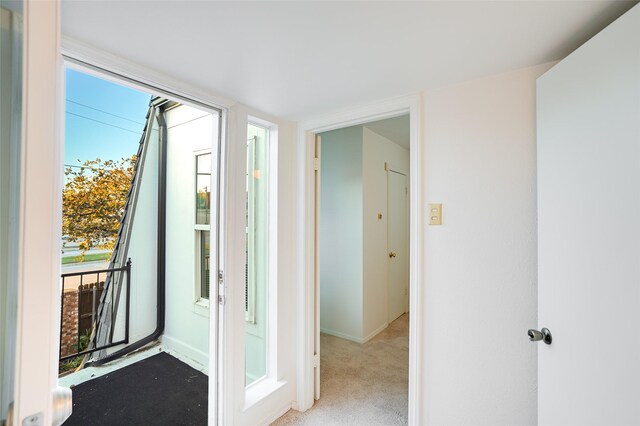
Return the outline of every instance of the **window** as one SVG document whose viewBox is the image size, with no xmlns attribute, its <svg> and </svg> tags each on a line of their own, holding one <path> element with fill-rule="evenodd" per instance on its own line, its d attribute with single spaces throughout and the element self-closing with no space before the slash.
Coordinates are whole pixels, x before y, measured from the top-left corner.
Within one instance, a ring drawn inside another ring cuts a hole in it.
<svg viewBox="0 0 640 426">
<path fill-rule="evenodd" d="M 211 197 L 211 182 L 212 156 L 210 152 L 201 154 L 195 156 L 195 179 L 196 183 L 195 196 L 195 221 L 196 243 L 196 272 L 197 300 L 204 299 L 208 301 L 210 293 L 210 219 Z"/>
<path fill-rule="evenodd" d="M 269 164 L 270 158 L 269 129 L 250 123 L 248 127 L 246 185 L 246 232 L 245 317 L 246 385 L 256 382 L 267 375 L 268 321 L 269 252 L 269 187 L 270 183 Z"/>
</svg>

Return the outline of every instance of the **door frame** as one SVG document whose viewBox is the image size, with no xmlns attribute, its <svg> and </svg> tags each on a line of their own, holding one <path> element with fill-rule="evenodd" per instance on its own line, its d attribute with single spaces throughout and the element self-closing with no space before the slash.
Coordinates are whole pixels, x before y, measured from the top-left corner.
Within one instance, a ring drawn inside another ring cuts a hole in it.
<svg viewBox="0 0 640 426">
<path fill-rule="evenodd" d="M 385 163 L 385 167 L 387 174 L 387 246 L 387 252 L 390 252 L 389 241 L 389 226 L 392 222 L 390 219 L 389 208 L 390 188 L 389 181 L 390 173 L 393 173 L 404 176 L 405 180 L 405 185 L 409 187 L 409 173 L 402 168 L 394 166 L 393 164 Z M 395 318 L 392 321 L 390 317 L 389 306 L 390 295 L 389 286 L 391 281 L 388 277 L 387 282 L 387 321 L 390 325 Z M 409 305 L 408 303 L 409 297 L 407 292 L 406 298 L 403 302 L 403 306 L 409 311 Z M 407 192 L 405 201 L 407 210 L 408 211 L 410 207 L 409 196 Z M 408 235 L 406 236 L 410 236 L 410 226 L 407 222 L 409 229 L 407 229 Z M 387 274 L 390 276 L 390 266 Z M 403 312 L 407 314 L 407 311 Z"/>
<path fill-rule="evenodd" d="M 220 128 L 218 144 L 218 187 L 217 208 L 219 217 L 216 223 L 219 243 L 217 265 L 209 269 L 215 273 L 215 282 L 218 283 L 218 269 L 224 270 L 228 263 L 226 246 L 228 233 L 223 225 L 228 212 L 224 211 L 227 205 L 228 189 L 227 169 L 226 164 L 230 137 L 229 122 L 234 119 L 232 108 L 235 102 L 169 77 L 150 69 L 63 36 L 59 53 L 60 63 L 60 74 L 59 111 L 64 111 L 64 67 L 69 66 L 134 89 L 151 91 L 205 110 L 214 110 L 220 114 Z M 229 311 L 217 303 L 210 303 L 209 342 L 209 388 L 208 425 L 224 424 L 225 406 L 225 394 L 222 390 L 226 376 L 224 372 L 225 359 L 223 327 Z M 60 151 L 60 170 L 62 170 L 62 153 L 65 139 L 61 136 L 57 146 Z M 215 285 L 216 293 L 213 299 L 217 299 L 221 292 L 220 285 Z M 59 292 L 54 294 L 54 302 L 59 306 Z M 59 123 L 65 117 L 60 113 Z M 56 247 L 56 260 L 59 255 Z M 61 217 L 60 224 L 56 229 L 61 229 Z M 59 309 L 56 318 L 60 318 Z M 55 357 L 57 366 L 57 348 Z"/>
<path fill-rule="evenodd" d="M 424 303 L 420 284 L 424 282 L 420 263 L 421 251 L 420 237 L 423 233 L 421 172 L 419 165 L 421 143 L 422 99 L 420 93 L 371 103 L 367 105 L 317 117 L 301 122 L 298 128 L 298 228 L 297 247 L 298 283 L 296 319 L 297 325 L 296 337 L 299 343 L 296 351 L 297 365 L 297 388 L 295 409 L 306 412 L 314 403 L 314 368 L 315 282 L 315 181 L 315 134 L 398 116 L 410 113 L 410 172 L 409 176 L 410 230 L 410 300 L 409 309 L 411 316 L 409 331 L 409 375 L 408 424 L 414 424 L 421 419 L 422 383 L 422 370 L 418 350 L 423 344 L 419 331 Z"/>
<path fill-rule="evenodd" d="M 15 347 L 13 425 L 17 425 L 30 416 L 37 416 L 42 424 L 52 424 L 55 416 L 51 392 L 57 385 L 60 305 L 60 293 L 53 284 L 60 278 L 59 248 L 61 233 L 61 198 L 58 191 L 62 181 L 62 130 L 59 106 L 62 81 L 60 73 L 60 7 L 58 0 L 45 2 L 23 1 L 22 128 L 18 176 L 19 188 L 10 188 L 19 194 L 17 239 L 15 273 L 18 283 Z"/>
</svg>

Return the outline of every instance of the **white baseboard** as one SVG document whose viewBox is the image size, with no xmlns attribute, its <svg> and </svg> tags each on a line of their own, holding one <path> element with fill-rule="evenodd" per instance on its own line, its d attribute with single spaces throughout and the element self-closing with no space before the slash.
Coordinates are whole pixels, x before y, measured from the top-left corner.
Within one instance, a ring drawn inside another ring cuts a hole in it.
<svg viewBox="0 0 640 426">
<path fill-rule="evenodd" d="M 286 413 L 292 408 L 292 405 L 293 404 L 289 403 L 276 412 L 276 414 L 270 416 L 264 421 L 260 423 L 260 425 L 267 426 L 274 422 L 279 418 Z"/>
<path fill-rule="evenodd" d="M 161 340 L 162 349 L 166 352 L 189 365 L 197 370 L 202 372 L 208 375 L 209 359 L 208 355 L 200 350 L 181 341 L 166 335 L 162 335 Z"/>
<path fill-rule="evenodd" d="M 389 325 L 386 323 L 384 323 L 370 334 L 364 337 L 358 337 L 347 334 L 329 329 L 325 328 L 320 329 L 321 333 L 323 333 L 337 337 L 347 340 L 362 344 L 370 340 L 387 327 Z"/>
<path fill-rule="evenodd" d="M 368 335 L 364 337 L 362 344 L 367 342 L 373 338 L 378 334 L 388 327 L 389 324 L 385 322 L 385 323 L 382 324 L 376 329 Z"/>
</svg>

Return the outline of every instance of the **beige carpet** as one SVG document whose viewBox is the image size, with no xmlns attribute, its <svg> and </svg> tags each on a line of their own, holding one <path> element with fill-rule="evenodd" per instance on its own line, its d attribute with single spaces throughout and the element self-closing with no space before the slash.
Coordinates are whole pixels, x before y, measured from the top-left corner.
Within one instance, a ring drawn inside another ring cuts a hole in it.
<svg viewBox="0 0 640 426">
<path fill-rule="evenodd" d="M 272 424 L 278 426 L 287 425 L 407 425 L 408 375 L 408 315 L 403 315 L 370 341 L 364 344 L 359 344 L 332 336 L 321 334 L 321 397 L 310 410 L 304 413 L 291 410 Z"/>
</svg>

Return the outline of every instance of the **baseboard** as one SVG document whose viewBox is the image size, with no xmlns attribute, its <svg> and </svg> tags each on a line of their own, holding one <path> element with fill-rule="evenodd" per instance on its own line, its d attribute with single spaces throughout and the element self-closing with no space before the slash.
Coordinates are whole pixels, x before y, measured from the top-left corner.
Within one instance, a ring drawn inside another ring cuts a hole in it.
<svg viewBox="0 0 640 426">
<path fill-rule="evenodd" d="M 353 336 L 326 328 L 321 328 L 319 332 L 330 335 L 358 343 L 363 343 L 363 339 L 362 338 Z"/>
<path fill-rule="evenodd" d="M 377 335 L 379 333 L 385 329 L 388 325 L 388 323 L 384 323 L 370 334 L 364 337 L 357 337 L 353 336 L 340 332 L 325 328 L 320 329 L 321 333 L 327 334 L 347 340 L 362 344 L 367 342 Z"/>
<path fill-rule="evenodd" d="M 289 403 L 276 412 L 277 414 L 272 415 L 268 417 L 267 418 L 267 419 L 259 424 L 262 426 L 267 426 L 271 424 L 286 413 L 292 408 L 292 405 L 293 404 Z"/>
<path fill-rule="evenodd" d="M 365 336 L 362 343 L 366 343 L 367 342 L 373 338 L 378 334 L 388 327 L 389 324 L 386 322 L 384 323 L 372 332 L 369 335 Z"/>
<path fill-rule="evenodd" d="M 207 354 L 181 341 L 166 335 L 161 336 L 161 345 L 163 350 L 173 356 L 186 363 L 197 370 L 202 372 L 208 375 L 209 362 L 209 358 Z"/>
</svg>

